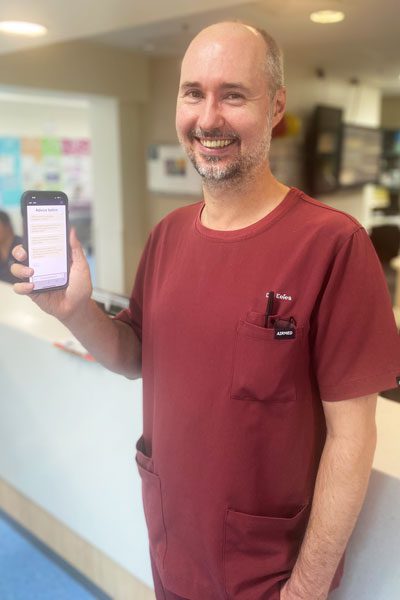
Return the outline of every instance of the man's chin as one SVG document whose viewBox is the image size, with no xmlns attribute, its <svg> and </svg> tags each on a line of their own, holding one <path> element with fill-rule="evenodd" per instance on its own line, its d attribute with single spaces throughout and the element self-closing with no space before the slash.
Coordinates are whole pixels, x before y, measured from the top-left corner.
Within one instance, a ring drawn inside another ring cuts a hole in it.
<svg viewBox="0 0 400 600">
<path fill-rule="evenodd" d="M 218 157 L 212 157 L 212 161 L 208 156 L 206 161 L 192 160 L 193 166 L 202 178 L 204 182 L 216 183 L 221 182 L 226 182 L 238 178 L 241 174 L 241 170 L 239 165 L 222 165 L 223 161 Z"/>
<path fill-rule="evenodd" d="M 237 171 L 230 171 L 222 170 L 224 171 L 219 171 L 215 169 L 199 169 L 198 172 L 201 177 L 202 177 L 203 183 L 215 184 L 222 183 L 234 182 L 238 181 L 241 177 L 241 173 Z"/>
</svg>

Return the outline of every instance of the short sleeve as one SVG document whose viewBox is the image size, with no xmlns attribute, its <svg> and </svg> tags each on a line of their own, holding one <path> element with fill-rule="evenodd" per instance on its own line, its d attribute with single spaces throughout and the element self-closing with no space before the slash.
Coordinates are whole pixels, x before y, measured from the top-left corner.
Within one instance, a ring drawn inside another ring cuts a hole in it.
<svg viewBox="0 0 400 600">
<path fill-rule="evenodd" d="M 366 231 L 360 227 L 345 241 L 333 260 L 311 322 L 310 333 L 312 359 L 322 401 L 331 401 L 348 399 L 362 396 L 397 387 L 397 378 L 400 374 L 400 342 L 385 278 L 378 258 Z"/>
<path fill-rule="evenodd" d="M 151 242 L 151 236 L 150 234 L 142 254 L 136 275 L 134 284 L 129 303 L 129 307 L 119 312 L 114 318 L 128 324 L 134 331 L 141 342 L 142 340 L 142 323 L 143 311 L 144 291 L 146 274 Z"/>
</svg>

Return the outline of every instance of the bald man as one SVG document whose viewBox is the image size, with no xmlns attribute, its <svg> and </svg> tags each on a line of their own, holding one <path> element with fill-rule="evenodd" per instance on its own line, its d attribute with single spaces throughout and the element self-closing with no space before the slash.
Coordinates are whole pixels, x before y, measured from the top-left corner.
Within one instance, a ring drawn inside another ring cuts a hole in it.
<svg viewBox="0 0 400 600">
<path fill-rule="evenodd" d="M 394 387 L 400 370 L 399 340 L 382 271 L 365 231 L 355 220 L 280 182 L 271 174 L 268 158 L 272 128 L 283 118 L 285 103 L 281 54 L 274 40 L 266 33 L 240 23 L 225 22 L 210 26 L 196 35 L 183 58 L 177 103 L 176 126 L 179 139 L 203 180 L 204 201 L 173 211 L 152 230 L 143 253 L 128 309 L 110 321 L 92 301 L 89 271 L 78 241 L 71 235 L 73 261 L 68 289 L 32 296 L 37 304 L 64 322 L 88 350 L 107 367 L 130 378 L 143 377 L 143 434 L 137 443 L 137 464 L 142 480 L 144 505 L 157 600 L 324 600 L 341 579 L 344 550 L 364 500 L 376 442 L 375 413 L 377 391 Z M 13 273 L 21 279 L 33 273 L 26 266 L 14 265 Z M 22 281 L 14 286 L 17 293 L 30 294 L 32 285 Z M 26 257 L 21 246 L 13 254 L 20 261 Z"/>
</svg>

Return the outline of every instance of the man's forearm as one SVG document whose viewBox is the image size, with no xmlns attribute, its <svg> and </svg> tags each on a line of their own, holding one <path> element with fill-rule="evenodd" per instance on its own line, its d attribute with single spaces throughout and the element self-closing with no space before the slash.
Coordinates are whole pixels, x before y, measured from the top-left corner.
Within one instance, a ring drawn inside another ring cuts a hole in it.
<svg viewBox="0 0 400 600">
<path fill-rule="evenodd" d="M 364 500 L 370 474 L 376 442 L 376 432 L 374 428 L 364 441 L 344 439 L 338 437 L 328 436 L 320 462 L 309 523 L 295 567 L 282 595 L 282 599 L 323 600 L 327 597 L 332 579 L 354 526 Z"/>
<path fill-rule="evenodd" d="M 131 327 L 117 320 L 111 319 L 98 307 L 94 301 L 90 300 L 86 305 L 63 322 L 66 326 L 96 360 L 112 371 L 122 374 L 131 379 L 140 378 L 141 370 L 141 344 Z"/>
</svg>

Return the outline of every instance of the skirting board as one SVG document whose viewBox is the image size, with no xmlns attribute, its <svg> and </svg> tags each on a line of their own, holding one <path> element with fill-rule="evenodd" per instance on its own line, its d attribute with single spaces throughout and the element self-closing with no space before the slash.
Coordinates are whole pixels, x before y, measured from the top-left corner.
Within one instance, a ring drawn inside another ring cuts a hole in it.
<svg viewBox="0 0 400 600">
<path fill-rule="evenodd" d="M 52 550 L 115 600 L 155 600 L 154 592 L 147 586 L 101 551 L 83 539 L 45 510 L 26 497 L 4 480 L 0 478 L 0 508 L 18 523 Z"/>
</svg>

